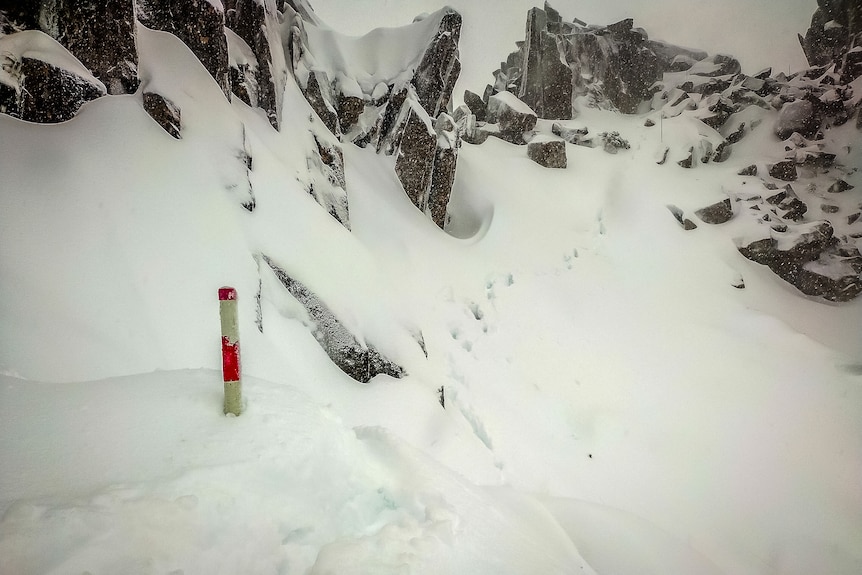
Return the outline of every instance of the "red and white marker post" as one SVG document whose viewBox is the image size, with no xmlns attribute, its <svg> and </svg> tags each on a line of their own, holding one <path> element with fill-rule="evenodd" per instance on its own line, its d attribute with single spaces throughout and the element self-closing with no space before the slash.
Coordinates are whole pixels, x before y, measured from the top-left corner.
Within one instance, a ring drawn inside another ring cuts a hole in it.
<svg viewBox="0 0 862 575">
<path fill-rule="evenodd" d="M 221 287 L 219 291 L 222 344 L 223 375 L 224 385 L 224 413 L 239 416 L 242 410 L 242 395 L 241 372 L 237 304 L 237 291 L 231 287 Z"/>
</svg>

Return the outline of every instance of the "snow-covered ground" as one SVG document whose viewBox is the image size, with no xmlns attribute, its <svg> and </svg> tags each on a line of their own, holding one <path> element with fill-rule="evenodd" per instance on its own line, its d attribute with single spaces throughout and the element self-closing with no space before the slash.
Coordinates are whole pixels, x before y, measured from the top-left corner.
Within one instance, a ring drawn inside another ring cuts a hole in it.
<svg viewBox="0 0 862 575">
<path fill-rule="evenodd" d="M 448 236 L 411 205 L 394 176 L 392 158 L 344 144 L 352 232 L 341 226 L 307 194 L 310 108 L 291 80 L 285 92 L 284 126 L 275 133 L 261 111 L 225 101 L 217 86 L 185 47 L 169 34 L 141 30 L 141 77 L 183 109 L 183 140 L 173 140 L 142 111 L 139 95 L 98 98 L 65 125 L 37 126 L 0 115 L 0 556 L 0 573 L 315 573 L 858 574 L 862 562 L 862 301 L 833 306 L 808 300 L 765 268 L 741 258 L 723 225 L 684 232 L 665 207 L 672 203 L 689 212 L 722 198 L 721 188 L 757 151 L 754 136 L 728 162 L 687 169 L 654 163 L 659 143 L 682 146 L 686 132 L 643 127 L 644 119 L 584 108 L 569 125 L 622 133 L 632 146 L 616 155 L 570 145 L 566 170 L 547 170 L 527 159 L 523 148 L 495 139 L 461 148 Z M 255 256 L 262 252 L 318 293 L 346 324 L 402 364 L 410 375 L 400 380 L 379 376 L 363 387 L 338 371 L 314 340 L 297 305 Z M 217 289 L 224 284 L 239 289 L 246 412 L 238 418 L 222 416 Z M 252 213 L 240 206 L 249 189 L 242 160 L 244 124 L 256 208 Z M 254 322 L 260 280 L 263 333 Z M 518 5 L 506 16 L 516 21 L 520 36 L 524 13 Z M 413 339 L 421 330 L 428 358 Z M 482 58 L 505 57 L 487 46 Z M 462 44 L 465 67 L 475 54 Z"/>
</svg>

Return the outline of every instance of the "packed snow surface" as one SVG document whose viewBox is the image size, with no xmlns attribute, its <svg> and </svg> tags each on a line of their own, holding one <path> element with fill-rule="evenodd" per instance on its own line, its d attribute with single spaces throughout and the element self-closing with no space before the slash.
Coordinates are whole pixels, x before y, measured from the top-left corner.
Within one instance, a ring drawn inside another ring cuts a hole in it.
<svg viewBox="0 0 862 575">
<path fill-rule="evenodd" d="M 273 131 L 262 111 L 226 101 L 213 79 L 174 36 L 142 29 L 138 39 L 144 84 L 176 102 L 183 110 L 183 140 L 173 140 L 143 112 L 139 94 L 96 99 L 64 125 L 39 126 L 0 116 L 0 573 L 298 573 L 344 573 L 859 574 L 862 566 L 862 301 L 833 306 L 806 299 L 763 267 L 741 258 L 730 237 L 748 230 L 742 220 L 685 232 L 665 207 L 672 203 L 687 213 L 721 199 L 726 182 L 770 146 L 766 129 L 741 142 L 730 161 L 689 170 L 655 163 L 656 149 L 683 149 L 701 134 L 684 115 L 647 129 L 641 116 L 626 117 L 584 107 L 568 127 L 620 133 L 632 146 L 616 154 L 567 144 L 568 169 L 548 171 L 527 159 L 524 148 L 491 137 L 483 146 L 462 145 L 446 234 L 415 208 L 399 186 L 390 158 L 344 144 L 351 231 L 340 225 L 306 193 L 312 130 L 321 126 L 292 80 L 286 88 L 282 130 Z M 409 375 L 399 381 L 382 375 L 361 386 L 340 372 L 317 345 L 302 309 L 261 262 L 262 254 L 311 288 L 350 329 L 404 366 Z M 246 409 L 239 418 L 223 416 L 217 290 L 225 284 L 238 288 Z M 254 156 L 253 170 L 247 174 L 241 152 Z M 834 134 L 851 142 L 853 126 Z M 255 210 L 241 206 L 253 190 Z"/>
</svg>

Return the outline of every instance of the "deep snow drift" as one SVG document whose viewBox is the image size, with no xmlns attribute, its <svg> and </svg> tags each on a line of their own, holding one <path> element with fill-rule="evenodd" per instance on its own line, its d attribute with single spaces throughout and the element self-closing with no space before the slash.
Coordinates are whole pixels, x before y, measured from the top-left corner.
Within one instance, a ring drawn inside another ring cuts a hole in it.
<svg viewBox="0 0 862 575">
<path fill-rule="evenodd" d="M 497 139 L 461 149 L 447 235 L 410 203 L 393 173 L 393 158 L 344 144 L 351 231 L 343 227 L 306 192 L 311 123 L 319 122 L 291 79 L 285 90 L 281 132 L 273 131 L 264 112 L 225 100 L 218 86 L 176 37 L 142 28 L 138 37 L 144 85 L 168 96 L 183 109 L 183 140 L 173 140 L 141 110 L 140 94 L 93 100 L 70 122 L 44 127 L 0 117 L 0 573 L 599 573 L 854 574 L 862 565 L 862 301 L 834 306 L 806 299 L 766 269 L 741 257 L 721 226 L 684 232 L 665 207 L 670 203 L 690 212 L 721 198 L 723 184 L 768 144 L 752 137 L 729 162 L 688 169 L 654 163 L 660 145 L 685 146 L 691 127 L 680 121 L 659 133 L 642 118 L 586 108 L 566 126 L 621 132 L 632 146 L 614 155 L 569 144 L 567 170 L 547 170 L 528 160 L 523 148 Z M 316 344 L 308 317 L 257 256 L 263 253 L 315 290 L 347 326 L 402 363 L 409 375 L 400 380 L 379 376 L 363 387 L 340 372 Z M 247 409 L 238 419 L 222 416 L 217 289 L 224 284 L 238 289 Z M 249 181 L 239 153 L 245 148 L 255 156 Z M 255 210 L 241 206 L 253 189 Z M 262 331 L 256 321 L 259 289 Z M 415 339 L 422 332 L 427 357 Z"/>
</svg>

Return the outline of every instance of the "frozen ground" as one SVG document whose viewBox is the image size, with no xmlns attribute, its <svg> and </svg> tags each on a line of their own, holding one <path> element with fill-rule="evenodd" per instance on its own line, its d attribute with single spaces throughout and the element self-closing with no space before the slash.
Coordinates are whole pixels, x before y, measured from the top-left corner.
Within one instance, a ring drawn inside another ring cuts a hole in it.
<svg viewBox="0 0 862 575">
<path fill-rule="evenodd" d="M 225 102 L 215 83 L 174 37 L 145 30 L 140 36 L 143 76 L 184 110 L 183 141 L 170 138 L 143 113 L 138 96 L 99 98 L 62 126 L 35 126 L 0 115 L 0 553 L 0 573 L 339 573 L 857 574 L 862 565 L 862 302 L 833 306 L 807 300 L 764 268 L 742 258 L 721 226 L 684 232 L 665 207 L 669 202 L 689 211 L 722 198 L 721 188 L 756 150 L 740 149 L 732 161 L 690 169 L 655 165 L 657 134 L 637 118 L 586 109 L 570 124 L 623 133 L 633 147 L 616 155 L 569 145 L 567 170 L 546 170 L 526 159 L 524 149 L 496 139 L 461 149 L 448 236 L 415 209 L 400 189 L 389 158 L 344 146 L 352 233 L 339 226 L 304 190 L 310 109 L 292 83 L 286 91 L 283 132 L 274 132 L 261 112 Z M 348 325 L 403 364 L 410 376 L 398 381 L 382 375 L 362 387 L 332 365 L 300 320 L 296 304 L 255 262 L 261 251 L 314 289 Z M 247 410 L 239 419 L 222 416 L 217 288 L 228 283 L 239 290 Z M 242 123 L 254 158 L 255 212 L 243 209 Z M 262 280 L 263 334 L 256 327 L 254 299 Z M 422 330 L 427 360 L 410 334 Z M 683 129 L 662 136 L 683 147 Z M 438 404 L 438 387 L 445 387 L 446 410 Z"/>
</svg>

